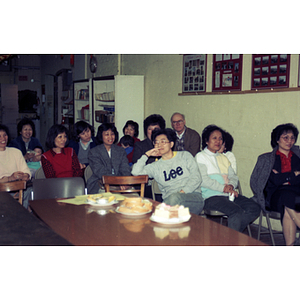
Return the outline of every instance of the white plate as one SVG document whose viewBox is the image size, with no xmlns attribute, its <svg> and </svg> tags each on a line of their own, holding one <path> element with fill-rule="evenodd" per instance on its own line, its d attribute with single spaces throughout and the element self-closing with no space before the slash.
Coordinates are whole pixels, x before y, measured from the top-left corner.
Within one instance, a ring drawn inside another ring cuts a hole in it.
<svg viewBox="0 0 300 300">
<path fill-rule="evenodd" d="M 131 216 L 135 216 L 135 215 L 139 216 L 141 215 L 145 215 L 151 212 L 152 212 L 152 210 L 146 211 L 148 212 L 137 213 L 133 213 L 121 212 L 119 211 L 119 207 L 117 207 L 115 211 L 118 213 L 125 215 Z"/>
<path fill-rule="evenodd" d="M 169 219 L 158 217 L 153 214 L 152 215 L 150 218 L 151 221 L 159 223 L 168 225 L 179 224 L 189 221 L 191 217 L 191 215 L 185 217 L 179 218 L 173 218 Z"/>
<path fill-rule="evenodd" d="M 102 207 L 114 205 L 115 204 L 120 202 L 116 200 L 114 200 L 110 202 L 108 202 L 104 204 L 100 204 L 93 202 L 95 201 L 86 200 L 86 203 L 93 206 L 97 206 Z"/>
</svg>

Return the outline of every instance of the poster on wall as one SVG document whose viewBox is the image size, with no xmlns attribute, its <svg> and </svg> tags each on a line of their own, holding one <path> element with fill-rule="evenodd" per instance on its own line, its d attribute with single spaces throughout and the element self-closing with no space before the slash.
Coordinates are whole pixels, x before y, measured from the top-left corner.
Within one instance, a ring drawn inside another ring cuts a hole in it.
<svg viewBox="0 0 300 300">
<path fill-rule="evenodd" d="M 224 91 L 237 90 L 241 90 L 242 70 L 242 55 L 238 54 L 213 54 L 213 91 Z"/>
<path fill-rule="evenodd" d="M 260 89 L 275 88 L 280 88 L 289 87 L 289 79 L 290 59 L 290 55 L 286 54 L 256 54 L 252 56 L 252 90 Z"/>
<path fill-rule="evenodd" d="M 189 92 L 205 92 L 206 88 L 206 54 L 192 54 L 188 55 L 183 55 L 183 65 L 182 88 L 182 92 L 186 93 Z"/>
</svg>

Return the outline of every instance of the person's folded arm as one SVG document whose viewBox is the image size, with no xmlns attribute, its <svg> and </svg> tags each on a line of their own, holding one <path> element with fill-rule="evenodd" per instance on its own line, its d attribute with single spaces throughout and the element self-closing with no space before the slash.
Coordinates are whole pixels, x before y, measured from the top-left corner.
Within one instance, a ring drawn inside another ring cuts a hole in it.
<svg viewBox="0 0 300 300">
<path fill-rule="evenodd" d="M 199 169 L 202 179 L 201 187 L 204 187 L 213 190 L 221 192 L 223 192 L 224 188 L 224 184 L 219 183 L 217 180 L 211 178 L 207 173 L 207 169 L 206 165 L 198 162 L 198 165 Z"/>
</svg>

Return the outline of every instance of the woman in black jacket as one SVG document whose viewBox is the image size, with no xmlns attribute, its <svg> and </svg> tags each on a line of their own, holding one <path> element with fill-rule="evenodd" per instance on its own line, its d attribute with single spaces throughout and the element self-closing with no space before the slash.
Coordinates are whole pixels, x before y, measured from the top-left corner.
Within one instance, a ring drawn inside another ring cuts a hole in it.
<svg viewBox="0 0 300 300">
<path fill-rule="evenodd" d="M 296 204 L 300 198 L 300 151 L 298 146 L 294 146 L 298 136 L 298 129 L 291 123 L 278 125 L 272 132 L 271 137 L 271 144 L 273 148 L 272 152 L 266 153 L 259 156 L 257 162 L 250 179 L 250 185 L 253 191 L 254 195 L 253 199 L 257 201 L 261 206 L 263 210 L 270 210 L 280 212 L 284 236 L 286 245 L 294 245 L 295 241 L 297 226 L 300 227 L 300 207 Z"/>
</svg>

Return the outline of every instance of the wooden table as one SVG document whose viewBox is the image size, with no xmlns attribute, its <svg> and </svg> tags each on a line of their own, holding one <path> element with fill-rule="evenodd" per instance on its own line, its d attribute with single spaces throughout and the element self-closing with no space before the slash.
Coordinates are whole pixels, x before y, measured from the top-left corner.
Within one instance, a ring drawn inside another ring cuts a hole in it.
<svg viewBox="0 0 300 300">
<path fill-rule="evenodd" d="M 203 217 L 192 214 L 191 218 L 188 222 L 178 225 L 163 225 L 149 220 L 151 213 L 140 217 L 131 217 L 115 212 L 117 205 L 103 208 L 87 205 L 75 205 L 59 202 L 55 199 L 43 200 L 30 201 L 30 205 L 35 214 L 39 217 L 57 233 L 74 245 L 81 245 L 132 246 L 137 245 L 142 246 L 173 246 L 177 245 L 184 246 L 190 245 L 197 246 L 212 245 L 216 246 L 235 245 L 264 246 L 265 244 L 255 239 L 212 221 Z M 160 203 L 152 200 L 154 207 Z"/>
<path fill-rule="evenodd" d="M 55 245 L 71 245 L 71 243 L 66 240 L 52 230 L 40 220 L 21 205 L 9 194 L 5 192 L 0 192 L 0 245 L 6 245 L 13 246 L 17 245 L 21 246 L 48 245 L 46 246 Z"/>
</svg>

